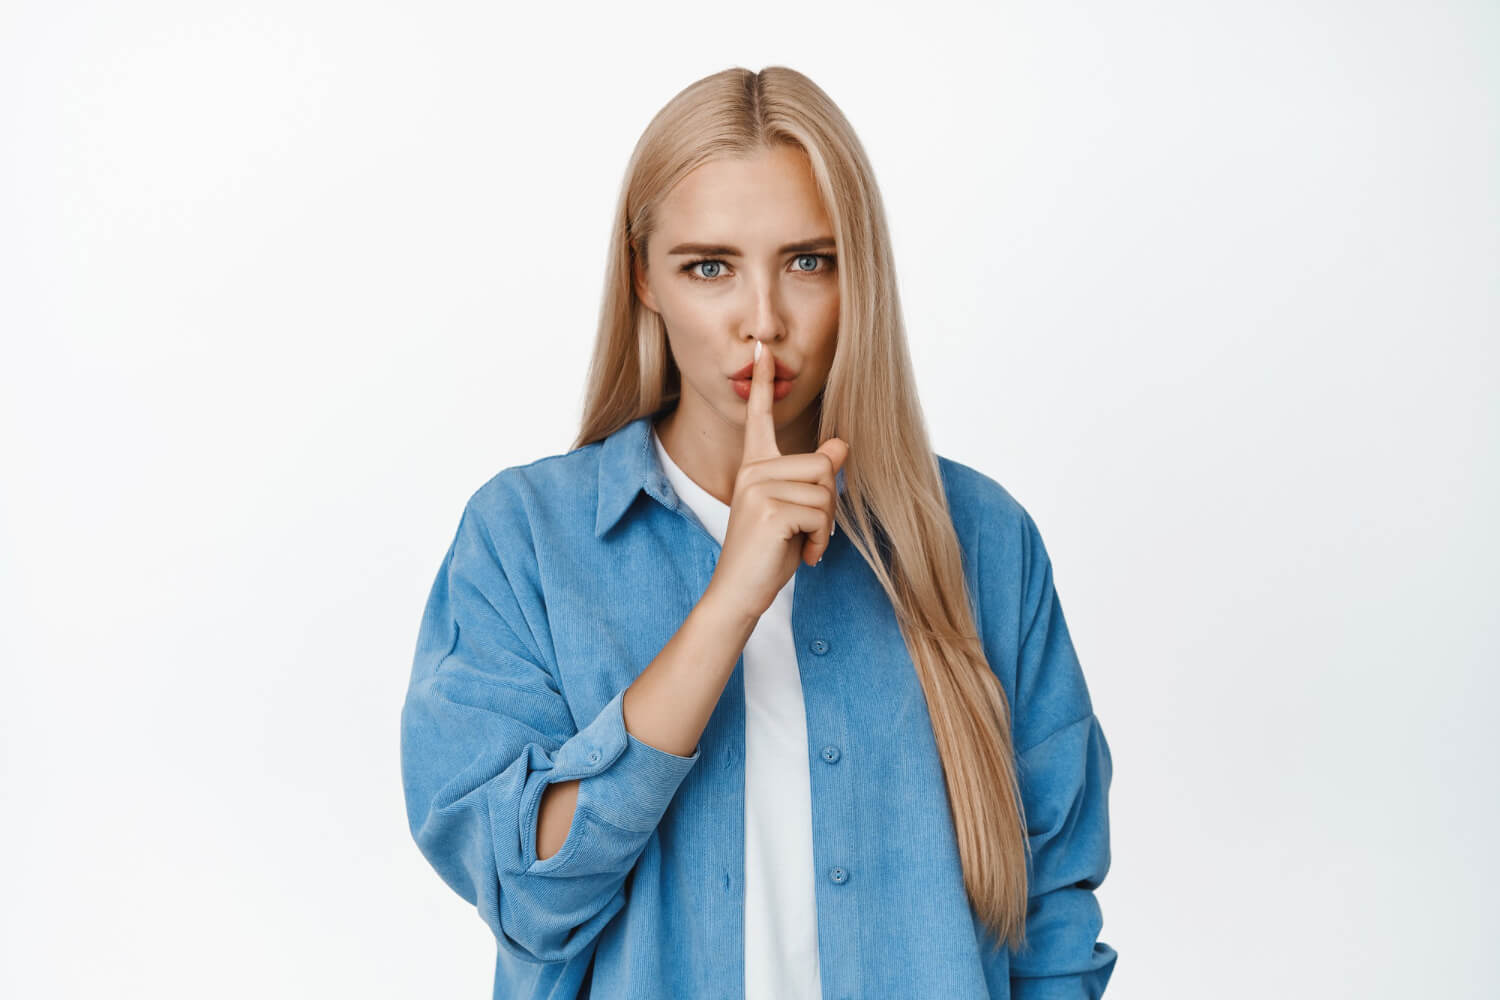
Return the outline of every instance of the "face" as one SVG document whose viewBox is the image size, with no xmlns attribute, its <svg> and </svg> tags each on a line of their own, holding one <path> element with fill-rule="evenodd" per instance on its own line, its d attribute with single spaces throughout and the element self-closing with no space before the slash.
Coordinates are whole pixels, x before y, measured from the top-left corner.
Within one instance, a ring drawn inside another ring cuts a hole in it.
<svg viewBox="0 0 1500 1000">
<path fill-rule="evenodd" d="M 755 342 L 762 339 L 775 354 L 779 373 L 794 373 L 787 390 L 778 385 L 773 410 L 778 427 L 797 421 L 819 398 L 833 360 L 839 317 L 839 295 L 833 227 L 824 209 L 806 155 L 796 147 L 780 146 L 748 158 L 722 159 L 700 165 L 673 188 L 659 208 L 657 227 L 648 245 L 648 268 L 636 270 L 636 289 L 644 305 L 662 317 L 683 384 L 677 415 L 693 423 L 716 417 L 742 428 L 748 403 L 730 377 L 752 361 Z"/>
</svg>

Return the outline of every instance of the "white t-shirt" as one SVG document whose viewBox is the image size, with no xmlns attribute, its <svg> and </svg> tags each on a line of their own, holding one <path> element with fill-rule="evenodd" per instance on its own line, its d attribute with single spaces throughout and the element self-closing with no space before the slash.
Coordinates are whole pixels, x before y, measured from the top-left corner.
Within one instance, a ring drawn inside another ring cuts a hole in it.
<svg viewBox="0 0 1500 1000">
<path fill-rule="evenodd" d="M 812 840 L 810 773 L 805 713 L 799 668 L 791 628 L 793 575 L 758 622 L 743 651 L 746 706 L 745 761 L 745 1000 L 821 1000 Z M 722 546 L 731 509 L 691 480 L 670 457 L 653 429 L 652 437 L 665 474 L 679 497 Z"/>
</svg>

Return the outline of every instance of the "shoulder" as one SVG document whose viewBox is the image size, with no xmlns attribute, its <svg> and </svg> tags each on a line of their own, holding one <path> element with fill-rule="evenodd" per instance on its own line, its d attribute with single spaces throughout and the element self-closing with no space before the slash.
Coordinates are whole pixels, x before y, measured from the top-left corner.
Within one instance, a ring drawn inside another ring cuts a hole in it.
<svg viewBox="0 0 1500 1000">
<path fill-rule="evenodd" d="M 994 478 L 971 466 L 950 457 L 939 454 L 936 456 L 949 509 L 960 537 L 978 538 L 981 533 L 987 538 L 1022 538 L 1033 526 L 1032 517 L 1011 491 Z"/>
<path fill-rule="evenodd" d="M 597 494 L 598 451 L 604 442 L 598 441 L 569 451 L 543 456 L 527 463 L 508 466 L 495 473 L 472 492 L 466 503 L 465 513 L 493 531 L 499 531 L 518 522 L 529 522 L 549 511 L 555 511 L 561 506 L 593 505 Z"/>
<path fill-rule="evenodd" d="M 555 541 L 559 531 L 569 531 L 581 523 L 592 527 L 598 495 L 598 450 L 604 442 L 592 442 L 581 447 L 500 469 L 471 492 L 464 506 L 459 530 L 478 535 L 501 563 L 509 566 L 517 556 L 526 556 L 519 565 L 531 564 L 537 557 L 538 543 Z"/>
<path fill-rule="evenodd" d="M 970 563 L 982 617 L 995 615 L 997 607 L 1014 611 L 1026 605 L 1043 588 L 1050 573 L 1050 558 L 1034 517 L 1011 490 L 991 476 L 963 463 L 942 455 L 937 456 L 954 528 L 966 560 Z"/>
</svg>

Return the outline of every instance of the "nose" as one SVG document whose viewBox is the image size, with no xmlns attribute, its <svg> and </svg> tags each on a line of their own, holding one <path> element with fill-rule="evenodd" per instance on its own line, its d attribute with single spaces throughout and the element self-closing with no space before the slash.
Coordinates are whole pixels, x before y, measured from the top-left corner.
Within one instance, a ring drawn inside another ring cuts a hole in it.
<svg viewBox="0 0 1500 1000">
<path fill-rule="evenodd" d="M 775 282 L 766 280 L 753 287 L 750 292 L 751 300 L 747 306 L 741 333 L 753 339 L 773 343 L 783 338 L 786 328 L 779 309 Z"/>
</svg>

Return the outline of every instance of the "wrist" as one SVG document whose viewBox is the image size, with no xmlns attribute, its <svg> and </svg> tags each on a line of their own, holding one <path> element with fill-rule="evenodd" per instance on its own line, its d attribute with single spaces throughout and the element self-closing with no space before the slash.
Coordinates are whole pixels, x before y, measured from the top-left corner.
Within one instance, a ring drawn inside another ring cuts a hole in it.
<svg viewBox="0 0 1500 1000">
<path fill-rule="evenodd" d="M 736 635 L 747 641 L 761 616 L 748 613 L 739 602 L 726 596 L 715 588 L 711 582 L 694 610 L 718 632 L 725 632 Z"/>
</svg>

